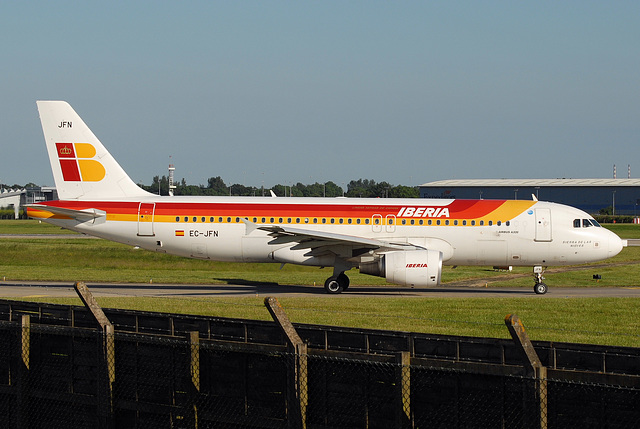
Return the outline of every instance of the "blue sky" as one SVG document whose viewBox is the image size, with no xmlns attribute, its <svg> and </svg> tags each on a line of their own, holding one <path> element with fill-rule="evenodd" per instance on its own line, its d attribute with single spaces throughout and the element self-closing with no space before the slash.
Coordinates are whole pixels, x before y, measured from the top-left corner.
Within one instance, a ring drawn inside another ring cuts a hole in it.
<svg viewBox="0 0 640 429">
<path fill-rule="evenodd" d="M 453 178 L 609 178 L 616 163 L 619 177 L 626 177 L 627 164 L 631 164 L 632 177 L 640 177 L 640 2 L 547 1 L 531 2 L 486 1 L 438 2 L 318 2 L 160 2 L 6 2 L 0 3 L 0 127 L 0 183 L 54 185 L 35 105 L 37 99 L 68 100 L 136 182 L 150 184 L 154 175 L 166 175 L 169 161 L 176 165 L 176 176 L 192 184 L 206 184 L 208 177 L 220 176 L 227 182 L 251 186 L 332 181 L 340 185 L 359 178 L 408 185 Z"/>
</svg>

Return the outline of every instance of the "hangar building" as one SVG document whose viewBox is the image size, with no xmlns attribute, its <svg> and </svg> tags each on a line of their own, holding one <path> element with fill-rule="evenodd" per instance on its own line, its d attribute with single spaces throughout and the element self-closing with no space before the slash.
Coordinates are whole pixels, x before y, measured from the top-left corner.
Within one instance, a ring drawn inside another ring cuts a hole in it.
<svg viewBox="0 0 640 429">
<path fill-rule="evenodd" d="M 13 208 L 14 212 L 14 216 L 17 220 L 19 216 L 19 211 L 24 205 L 29 204 L 57 199 L 57 192 L 55 187 L 30 187 L 22 189 L 10 189 L 4 188 L 0 189 L 0 208 Z"/>
<path fill-rule="evenodd" d="M 474 179 L 472 180 L 444 180 L 427 183 L 420 186 L 420 197 L 425 198 L 494 199 L 531 199 L 533 194 L 540 200 L 561 203 L 581 209 L 591 214 L 598 214 L 601 209 L 612 208 L 615 215 L 640 215 L 640 179 Z"/>
</svg>

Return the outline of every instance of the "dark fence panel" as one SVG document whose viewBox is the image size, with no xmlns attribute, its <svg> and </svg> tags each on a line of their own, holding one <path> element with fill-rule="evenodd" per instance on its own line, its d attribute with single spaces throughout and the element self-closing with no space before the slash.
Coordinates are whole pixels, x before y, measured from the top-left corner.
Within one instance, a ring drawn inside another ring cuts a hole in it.
<svg viewBox="0 0 640 429">
<path fill-rule="evenodd" d="M 0 427 L 63 428 L 351 428 L 440 428 L 637 427 L 640 417 L 640 376 L 620 373 L 638 371 L 637 349 L 597 347 L 565 344 L 560 347 L 540 347 L 542 361 L 549 366 L 548 375 L 532 375 L 509 341 L 377 331 L 361 331 L 342 328 L 298 326 L 300 336 L 308 341 L 307 353 L 293 352 L 274 323 L 222 319 L 105 312 L 122 326 L 135 323 L 135 331 L 115 330 L 113 356 L 106 352 L 109 342 L 101 329 L 67 326 L 69 317 L 75 325 L 89 325 L 89 319 L 84 312 L 28 305 L 9 309 L 9 321 L 0 321 Z M 23 314 L 48 324 L 25 324 Z M 113 367 L 113 385 L 108 369 Z"/>
</svg>

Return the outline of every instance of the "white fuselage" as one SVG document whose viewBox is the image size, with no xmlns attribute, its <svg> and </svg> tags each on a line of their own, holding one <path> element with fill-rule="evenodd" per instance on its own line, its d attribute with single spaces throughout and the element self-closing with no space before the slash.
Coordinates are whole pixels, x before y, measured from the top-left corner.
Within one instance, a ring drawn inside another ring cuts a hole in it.
<svg viewBox="0 0 640 429">
<path fill-rule="evenodd" d="M 249 198 L 234 197 L 156 197 L 148 201 L 112 202 L 72 202 L 73 209 L 96 209 L 106 211 L 106 216 L 88 222 L 52 217 L 45 220 L 76 231 L 152 250 L 189 257 L 226 261 L 259 262 L 286 262 L 311 265 L 330 265 L 326 257 L 310 255 L 307 248 L 296 249 L 297 241 L 276 240 L 266 231 L 258 229 L 249 232 L 248 224 L 289 226 L 301 230 L 373 239 L 391 243 L 406 244 L 442 252 L 443 262 L 448 265 L 553 266 L 599 261 L 615 255 L 622 249 L 622 242 L 618 236 L 592 222 L 592 217 L 577 209 L 553 203 L 526 201 L 501 201 L 491 206 L 491 200 L 474 201 L 481 206 L 471 213 L 467 208 L 457 210 L 454 203 L 459 200 L 390 199 Z M 344 242 L 345 253 L 358 248 L 358 244 Z"/>
</svg>

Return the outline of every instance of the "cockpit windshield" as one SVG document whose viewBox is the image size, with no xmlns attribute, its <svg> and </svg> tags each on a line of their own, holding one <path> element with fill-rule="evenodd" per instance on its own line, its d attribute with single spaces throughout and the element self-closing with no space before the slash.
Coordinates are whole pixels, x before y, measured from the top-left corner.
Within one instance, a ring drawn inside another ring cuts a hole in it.
<svg viewBox="0 0 640 429">
<path fill-rule="evenodd" d="M 595 227 L 601 227 L 601 226 L 596 220 L 591 218 L 592 219 L 574 219 L 573 224 L 574 228 L 581 228 L 579 227 L 585 228 L 594 226 Z"/>
</svg>

